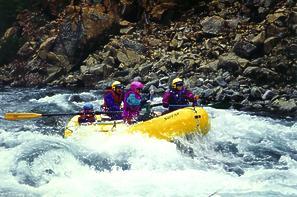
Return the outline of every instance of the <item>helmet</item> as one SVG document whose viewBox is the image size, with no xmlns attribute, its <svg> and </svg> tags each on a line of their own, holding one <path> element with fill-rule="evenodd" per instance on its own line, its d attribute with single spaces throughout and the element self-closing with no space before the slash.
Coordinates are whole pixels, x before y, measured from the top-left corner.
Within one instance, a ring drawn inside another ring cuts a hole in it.
<svg viewBox="0 0 297 197">
<path fill-rule="evenodd" d="M 134 81 L 130 84 L 130 88 L 133 92 L 134 91 L 137 89 L 143 89 L 144 85 L 140 82 L 138 81 Z"/>
<path fill-rule="evenodd" d="M 178 86 L 176 85 L 183 85 L 183 80 L 180 78 L 175 78 L 172 82 L 172 87 L 175 88 Z"/>
<path fill-rule="evenodd" d="M 83 109 L 86 110 L 93 110 L 93 104 L 89 103 L 85 103 L 83 106 Z"/>
<path fill-rule="evenodd" d="M 114 91 L 118 86 L 118 88 L 122 88 L 122 86 L 121 82 L 118 81 L 114 81 L 111 86 Z"/>
</svg>

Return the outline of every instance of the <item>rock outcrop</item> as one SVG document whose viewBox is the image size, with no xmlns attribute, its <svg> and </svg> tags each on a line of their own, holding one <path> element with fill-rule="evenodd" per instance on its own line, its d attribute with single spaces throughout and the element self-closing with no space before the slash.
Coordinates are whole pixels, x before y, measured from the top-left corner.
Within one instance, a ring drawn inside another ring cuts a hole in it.
<svg viewBox="0 0 297 197">
<path fill-rule="evenodd" d="M 131 80 L 137 77 L 161 94 L 166 89 L 171 79 L 177 76 L 185 78 L 187 83 L 195 92 L 201 96 L 203 102 L 229 102 L 234 108 L 255 111 L 263 111 L 276 114 L 296 116 L 297 87 L 297 7 L 295 2 L 290 0 L 272 1 L 216 1 L 188 1 L 170 0 L 160 1 L 105 0 L 101 1 L 73 2 L 62 9 L 52 5 L 50 10 L 54 19 L 41 24 L 34 22 L 38 14 L 26 9 L 18 15 L 16 24 L 7 30 L 1 40 L 2 46 L 12 38 L 24 37 L 24 42 L 19 48 L 15 59 L 10 63 L 0 66 L 0 83 L 4 85 L 17 86 L 42 86 L 46 85 L 57 86 L 101 87 L 101 85 L 116 79 L 128 84 Z"/>
</svg>

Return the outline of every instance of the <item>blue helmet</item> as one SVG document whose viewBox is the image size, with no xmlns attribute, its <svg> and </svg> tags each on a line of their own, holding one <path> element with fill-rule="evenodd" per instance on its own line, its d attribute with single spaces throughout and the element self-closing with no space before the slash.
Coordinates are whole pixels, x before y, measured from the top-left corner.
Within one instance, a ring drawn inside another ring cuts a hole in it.
<svg viewBox="0 0 297 197">
<path fill-rule="evenodd" d="M 93 104 L 89 103 L 85 103 L 83 107 L 84 110 L 93 110 Z"/>
</svg>

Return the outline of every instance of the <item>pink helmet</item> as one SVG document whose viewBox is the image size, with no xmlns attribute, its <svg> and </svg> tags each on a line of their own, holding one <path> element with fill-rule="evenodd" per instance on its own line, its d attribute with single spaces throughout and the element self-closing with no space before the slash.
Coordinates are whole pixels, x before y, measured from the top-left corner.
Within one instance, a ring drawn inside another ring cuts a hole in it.
<svg viewBox="0 0 297 197">
<path fill-rule="evenodd" d="M 138 81 L 134 81 L 130 84 L 130 88 L 132 91 L 136 91 L 136 89 L 143 89 L 144 85 L 140 82 Z"/>
</svg>

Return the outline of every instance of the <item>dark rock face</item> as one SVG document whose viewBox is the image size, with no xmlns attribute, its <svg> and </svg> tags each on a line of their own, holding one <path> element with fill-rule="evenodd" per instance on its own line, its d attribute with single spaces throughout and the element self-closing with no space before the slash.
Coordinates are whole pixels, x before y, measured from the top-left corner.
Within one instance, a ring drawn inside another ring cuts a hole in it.
<svg viewBox="0 0 297 197">
<path fill-rule="evenodd" d="M 46 85 L 60 78 L 63 78 L 72 71 L 77 69 L 77 67 L 89 53 L 96 48 L 94 41 L 99 42 L 105 42 L 107 36 L 115 30 L 116 22 L 116 14 L 106 9 L 102 6 L 98 5 L 94 7 L 83 4 L 79 6 L 68 5 L 62 13 L 63 17 L 46 25 L 45 27 L 40 27 L 36 30 L 32 29 L 28 33 L 24 26 L 22 31 L 28 34 L 27 39 L 31 41 L 25 43 L 18 51 L 19 58 L 15 61 L 11 63 L 10 67 L 13 68 L 14 72 L 20 73 L 20 77 L 14 78 L 12 85 L 17 85 L 27 86 L 39 84 L 42 85 Z M 20 14 L 19 19 L 20 17 L 19 25 L 22 27 L 25 22 L 23 20 L 28 21 L 33 20 L 32 14 L 28 13 L 24 19 Z M 23 70 L 17 71 L 19 69 L 18 64 L 23 64 Z M 34 79 L 30 77 L 34 75 Z"/>
<path fill-rule="evenodd" d="M 154 89 L 155 93 L 162 94 L 168 86 L 173 78 L 178 76 L 184 78 L 186 84 L 202 97 L 202 102 L 224 102 L 232 104 L 237 109 L 260 111 L 285 115 L 296 115 L 297 90 L 296 86 L 297 80 L 297 10 L 296 3 L 289 1 L 198 1 L 165 0 L 165 1 L 104 0 L 88 2 L 76 1 L 70 5 L 59 6 L 52 2 L 49 10 L 51 15 L 50 20 L 43 23 L 36 23 L 39 14 L 28 10 L 19 13 L 16 24 L 7 30 L 0 42 L 0 51 L 11 38 L 24 38 L 16 51 L 17 56 L 11 62 L 0 65 L 0 85 L 23 86 L 79 86 L 100 88 L 114 80 L 119 80 L 126 84 L 130 83 L 134 78 L 138 78 L 147 84 L 146 90 Z"/>
</svg>

